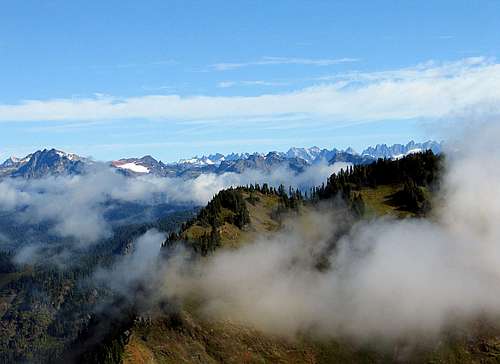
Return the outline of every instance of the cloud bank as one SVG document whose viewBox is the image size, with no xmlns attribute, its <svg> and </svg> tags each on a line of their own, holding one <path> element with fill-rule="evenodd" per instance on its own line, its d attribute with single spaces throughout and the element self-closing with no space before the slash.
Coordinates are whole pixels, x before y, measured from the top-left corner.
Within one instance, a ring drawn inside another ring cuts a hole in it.
<svg viewBox="0 0 500 364">
<path fill-rule="evenodd" d="M 327 122 L 350 122 L 436 118 L 444 117 L 485 105 L 498 111 L 497 105 L 500 101 L 500 91 L 497 86 L 500 80 L 500 64 L 488 59 L 477 57 L 446 63 L 429 62 L 415 67 L 383 72 L 338 74 L 317 79 L 317 85 L 285 93 L 253 96 L 205 96 L 153 95 L 123 98 L 110 96 L 82 99 L 27 100 L 17 104 L 0 104 L 0 121 L 90 121 L 132 119 L 156 119 L 182 121 L 219 120 L 241 120 L 258 117 L 267 117 L 266 122 L 273 118 L 288 115 L 306 115 L 310 118 Z"/>
<path fill-rule="evenodd" d="M 8 178 L 0 181 L 0 212 L 12 213 L 20 223 L 36 224 L 47 222 L 51 223 L 51 232 L 61 237 L 73 238 L 84 244 L 91 243 L 109 236 L 112 232 L 110 223 L 104 216 L 116 203 L 135 203 L 151 206 L 161 204 L 205 205 L 218 191 L 227 187 L 266 182 L 273 186 L 283 185 L 304 188 L 308 188 L 322 183 L 333 173 L 347 166 L 347 163 L 337 163 L 333 165 L 320 163 L 306 169 L 303 173 L 296 173 L 285 167 L 277 168 L 270 172 L 263 172 L 255 170 L 247 170 L 242 173 L 204 174 L 192 179 L 176 178 L 165 178 L 146 175 L 133 178 L 127 177 L 108 167 L 98 166 L 89 170 L 84 175 L 50 177 L 28 180 L 17 178 Z"/>
</svg>

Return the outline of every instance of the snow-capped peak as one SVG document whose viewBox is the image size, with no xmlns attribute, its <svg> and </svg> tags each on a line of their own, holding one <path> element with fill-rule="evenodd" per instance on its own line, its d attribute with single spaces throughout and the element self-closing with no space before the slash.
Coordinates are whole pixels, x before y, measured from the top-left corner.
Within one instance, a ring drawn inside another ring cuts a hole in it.
<svg viewBox="0 0 500 364">
<path fill-rule="evenodd" d="M 11 156 L 0 165 L 3 167 L 11 167 L 15 165 L 21 161 L 21 159 L 14 156 Z"/>
<path fill-rule="evenodd" d="M 266 158 L 282 158 L 291 159 L 295 158 L 304 160 L 307 164 L 313 164 L 322 161 L 329 161 L 340 153 L 356 156 L 360 156 L 353 148 L 349 147 L 344 150 L 332 149 L 322 149 L 316 146 L 311 147 L 292 147 L 286 152 L 252 153 L 254 154 L 244 153 L 233 153 L 226 155 L 220 153 L 212 154 L 208 156 L 195 157 L 188 159 L 182 159 L 172 165 L 182 165 L 195 167 L 214 166 L 218 166 L 224 161 L 229 163 L 240 160 L 246 160 L 253 156 L 258 156 Z M 389 146 L 385 144 L 379 144 L 374 147 L 369 147 L 362 152 L 361 156 L 372 159 L 383 158 L 400 158 L 408 154 L 415 153 L 430 149 L 435 153 L 440 153 L 441 149 L 441 144 L 436 142 L 430 141 L 423 143 L 418 143 L 411 141 L 405 145 L 401 144 L 396 144 Z"/>
<path fill-rule="evenodd" d="M 306 148 L 301 148 L 293 147 L 288 150 L 285 155 L 288 158 L 300 158 L 310 163 L 314 162 L 317 159 L 321 152 L 320 148 L 316 146 L 312 146 L 314 147 Z"/>
<path fill-rule="evenodd" d="M 195 166 L 196 166 L 219 165 L 221 162 L 225 160 L 225 156 L 222 154 L 218 153 L 207 156 L 204 156 L 200 157 L 196 156 L 192 158 L 188 159 L 183 159 L 179 160 L 176 164 L 187 164 Z"/>
<path fill-rule="evenodd" d="M 58 156 L 62 158 L 66 158 L 72 161 L 76 161 L 81 159 L 78 155 L 71 153 L 67 153 L 62 151 L 56 150 L 55 151 L 55 152 Z"/>
<path fill-rule="evenodd" d="M 435 153 L 440 153 L 442 148 L 441 143 L 433 141 L 429 141 L 422 143 L 418 143 L 411 141 L 405 145 L 401 144 L 394 144 L 391 146 L 384 144 L 378 144 L 374 147 L 369 147 L 365 149 L 362 153 L 362 155 L 367 156 L 374 158 L 385 158 L 398 159 L 403 157 L 409 154 L 416 153 L 427 150 L 431 150 Z"/>
</svg>

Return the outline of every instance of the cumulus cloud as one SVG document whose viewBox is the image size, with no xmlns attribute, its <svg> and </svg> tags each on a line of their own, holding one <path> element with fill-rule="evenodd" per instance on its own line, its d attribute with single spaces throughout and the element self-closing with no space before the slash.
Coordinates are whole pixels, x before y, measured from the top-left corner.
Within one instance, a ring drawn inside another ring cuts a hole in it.
<svg viewBox="0 0 500 364">
<path fill-rule="evenodd" d="M 500 297 L 497 293 L 500 285 L 500 173 L 496 167 L 500 162 L 500 148 L 496 142 L 500 134 L 497 124 L 467 136 L 467 142 L 449 161 L 443 183 L 440 205 L 431 218 L 398 220 L 382 219 L 360 222 L 339 239 L 334 239 L 338 218 L 322 212 L 313 213 L 291 220 L 284 231 L 261 237 L 237 250 L 223 250 L 206 259 L 192 263 L 182 254 L 174 255 L 168 263 L 164 277 L 165 292 L 171 298 L 199 297 L 202 312 L 210 317 L 241 321 L 269 333 L 289 335 L 308 333 L 329 337 L 341 335 L 360 339 L 387 338 L 435 337 L 451 324 L 460 324 L 481 316 L 491 317 L 500 315 Z M 328 268 L 318 269 L 318 258 L 327 258 L 330 264 Z"/>
<path fill-rule="evenodd" d="M 244 173 L 204 174 L 192 179 L 176 178 L 165 178 L 146 175 L 133 178 L 127 177 L 107 167 L 96 166 L 83 175 L 50 177 L 28 180 L 17 178 L 8 178 L 0 181 L 0 211 L 16 212 L 14 216 L 21 222 L 32 224 L 47 222 L 51 223 L 51 232 L 59 236 L 73 238 L 82 243 L 92 243 L 111 234 L 111 226 L 104 216 L 116 202 L 132 202 L 150 206 L 160 204 L 204 205 L 220 190 L 228 187 L 265 182 L 275 186 L 281 184 L 301 188 L 307 188 L 320 184 L 334 172 L 346 167 L 348 163 L 337 163 L 333 165 L 321 163 L 306 169 L 301 173 L 296 173 L 285 167 L 280 167 L 268 172 L 247 169 Z"/>
<path fill-rule="evenodd" d="M 178 186 L 176 190 L 172 189 L 173 196 L 177 199 L 189 198 L 202 205 L 209 201 L 215 193 L 225 188 L 258 183 L 267 183 L 271 186 L 278 186 L 282 184 L 286 186 L 291 186 L 295 188 L 306 189 L 319 185 L 324 182 L 332 174 L 348 167 L 350 163 L 338 162 L 330 166 L 324 162 L 310 166 L 300 173 L 295 172 L 286 167 L 278 167 L 269 171 L 264 172 L 258 170 L 248 169 L 240 173 L 236 173 L 230 172 L 219 175 L 213 174 L 203 174 L 194 179 L 186 180 L 180 183 L 175 179 L 168 179 L 163 182 Z"/>
<path fill-rule="evenodd" d="M 205 120 L 238 120 L 242 122 L 251 118 L 265 117 L 267 123 L 274 118 L 286 115 L 306 115 L 311 119 L 327 122 L 351 122 L 424 118 L 440 118 L 482 105 L 490 105 L 498 110 L 496 106 L 500 100 L 500 91 L 497 86 L 500 80 L 500 65 L 491 60 L 483 58 L 469 58 L 458 61 L 445 63 L 428 62 L 415 67 L 382 72 L 362 73 L 352 73 L 331 76 L 318 80 L 320 84 L 286 93 L 266 94 L 254 96 L 206 96 L 152 95 L 124 98 L 109 96 L 83 99 L 27 100 L 17 104 L 0 104 L 0 121 L 28 121 L 49 120 L 56 121 L 134 119 L 160 119 L 182 121 Z"/>
</svg>

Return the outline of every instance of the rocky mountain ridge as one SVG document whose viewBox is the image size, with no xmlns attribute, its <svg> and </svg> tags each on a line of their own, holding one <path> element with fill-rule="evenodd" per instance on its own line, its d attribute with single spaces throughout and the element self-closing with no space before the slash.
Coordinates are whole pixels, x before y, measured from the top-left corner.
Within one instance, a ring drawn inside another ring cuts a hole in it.
<svg viewBox="0 0 500 364">
<path fill-rule="evenodd" d="M 320 148 L 319 147 L 301 148 L 294 147 L 285 152 L 272 151 L 267 153 L 233 153 L 225 155 L 220 153 L 165 163 L 157 160 L 149 155 L 139 158 L 126 158 L 108 162 L 101 162 L 115 168 L 125 175 L 132 176 L 150 174 L 161 177 L 173 177 L 194 178 L 202 174 L 210 173 L 221 174 L 229 172 L 240 173 L 246 170 L 257 170 L 263 172 L 268 172 L 277 168 L 287 168 L 298 173 L 302 172 L 309 166 L 320 163 L 332 164 L 336 162 L 345 162 L 355 164 L 368 164 L 379 158 L 398 159 L 409 154 L 427 150 L 432 150 L 436 155 L 442 152 L 442 143 L 431 141 L 420 143 L 411 141 L 405 145 L 401 144 L 390 145 L 382 144 L 367 148 L 360 153 L 351 148 L 345 150 Z M 90 159 L 73 154 L 54 149 L 43 149 L 30 154 L 23 158 L 11 157 L 0 164 L 0 177 L 7 177 L 38 178 L 50 175 L 79 174 L 83 172 L 87 166 L 97 163 Z"/>
</svg>

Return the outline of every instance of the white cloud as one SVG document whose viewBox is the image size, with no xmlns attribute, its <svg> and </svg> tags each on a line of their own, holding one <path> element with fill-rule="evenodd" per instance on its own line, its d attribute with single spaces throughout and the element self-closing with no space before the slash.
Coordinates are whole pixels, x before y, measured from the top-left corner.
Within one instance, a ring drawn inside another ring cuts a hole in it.
<svg viewBox="0 0 500 364">
<path fill-rule="evenodd" d="M 205 96 L 153 95 L 123 98 L 109 96 L 81 99 L 29 100 L 16 104 L 0 104 L 0 121 L 36 121 L 40 120 L 63 121 L 84 121 L 134 119 L 156 119 L 184 121 L 238 120 L 242 122 L 250 118 L 264 117 L 268 120 L 286 115 L 305 115 L 311 120 L 324 120 L 329 123 L 338 121 L 347 122 L 425 118 L 437 118 L 486 105 L 495 107 L 500 101 L 500 64 L 487 59 L 475 57 L 449 63 L 426 62 L 415 67 L 381 72 L 363 73 L 351 73 L 324 78 L 321 84 L 286 93 L 264 94 L 256 96 Z"/>
<path fill-rule="evenodd" d="M 437 39 L 443 40 L 447 40 L 454 39 L 454 36 L 452 35 L 441 35 L 437 36 Z"/>
<path fill-rule="evenodd" d="M 211 68 L 218 71 L 223 71 L 236 69 L 253 66 L 274 65 L 292 64 L 301 65 L 323 66 L 327 66 L 339 64 L 344 63 L 350 63 L 358 61 L 358 59 L 354 58 L 326 59 L 315 59 L 299 58 L 277 57 L 264 57 L 257 61 L 234 63 L 236 62 L 218 63 L 211 65 Z"/>
<path fill-rule="evenodd" d="M 227 88 L 240 85 L 245 86 L 285 86 L 289 84 L 288 82 L 267 81 L 263 80 L 246 80 L 244 81 L 223 81 L 218 83 L 216 87 L 223 88 Z"/>
<path fill-rule="evenodd" d="M 227 88 L 235 86 L 238 83 L 234 81 L 222 81 L 217 84 L 217 87 L 222 88 Z"/>
<path fill-rule="evenodd" d="M 161 245 L 165 241 L 166 236 L 155 229 L 151 229 L 139 237 L 131 244 L 133 251 L 129 254 L 120 257 L 112 267 L 106 269 L 102 267 L 95 272 L 94 278 L 101 283 L 129 297 L 136 293 L 137 285 L 148 278 L 148 282 L 153 282 L 157 273 L 152 269 L 157 261 Z"/>
<path fill-rule="evenodd" d="M 91 243 L 109 235 L 112 229 L 104 217 L 106 212 L 110 210 L 115 202 L 133 202 L 151 206 L 160 203 L 205 205 L 217 192 L 227 187 L 266 182 L 276 187 L 281 184 L 306 189 L 321 184 L 333 173 L 349 165 L 342 162 L 329 165 L 325 162 L 306 168 L 303 172 L 297 173 L 286 167 L 278 167 L 269 172 L 247 169 L 240 174 L 230 172 L 218 175 L 211 173 L 188 179 L 178 177 L 164 178 L 146 175 L 135 178 L 126 177 L 104 166 L 97 165 L 82 175 L 49 177 L 30 180 L 15 178 L 0 180 L 0 213 L 17 212 L 16 217 L 22 222 L 34 223 L 51 222 L 53 226 L 51 232 L 59 236 L 73 238 L 83 243 Z"/>
</svg>

